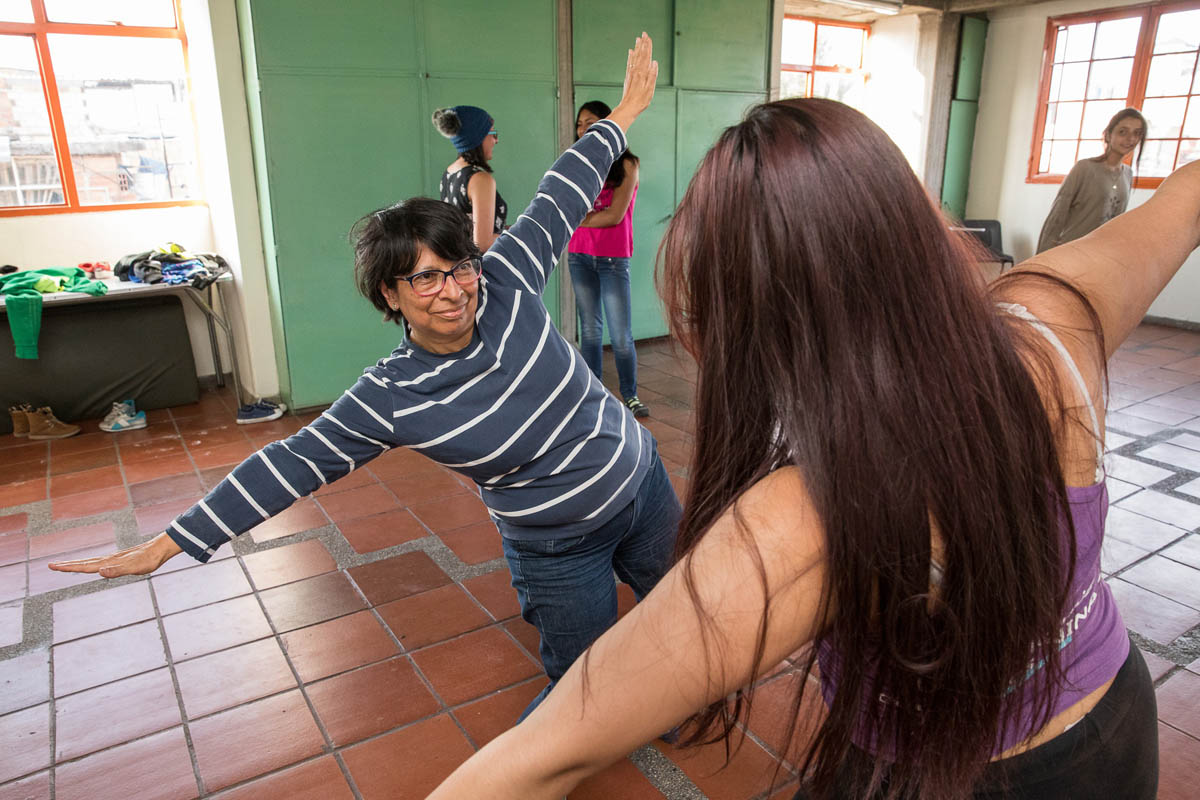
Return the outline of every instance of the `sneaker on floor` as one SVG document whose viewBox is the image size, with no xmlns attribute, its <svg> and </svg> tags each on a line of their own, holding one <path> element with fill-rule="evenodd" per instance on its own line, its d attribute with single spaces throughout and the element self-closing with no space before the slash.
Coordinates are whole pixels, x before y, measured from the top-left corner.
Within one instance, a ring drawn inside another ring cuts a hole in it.
<svg viewBox="0 0 1200 800">
<path fill-rule="evenodd" d="M 269 421 L 280 418 L 287 409 L 285 404 L 260 399 L 257 403 L 243 405 L 238 409 L 237 424 L 250 424 Z"/>
<path fill-rule="evenodd" d="M 117 432 L 145 428 L 147 424 L 146 416 L 144 411 L 135 411 L 134 400 L 127 400 L 119 403 L 114 403 L 109 413 L 100 424 L 100 430 L 108 432 Z"/>
<path fill-rule="evenodd" d="M 641 418 L 650 416 L 650 410 L 636 395 L 624 400 L 625 404 L 631 411 L 635 417 Z"/>
<path fill-rule="evenodd" d="M 33 411 L 32 407 L 28 404 L 21 404 L 21 405 L 10 407 L 9 412 L 12 420 L 13 434 L 14 438 L 28 438 L 30 427 L 27 415 Z"/>
<path fill-rule="evenodd" d="M 63 439 L 76 435 L 81 431 L 79 426 L 65 423 L 57 419 L 49 407 L 43 407 L 35 411 L 27 412 L 26 416 L 29 422 L 29 432 L 28 437 L 32 440 Z"/>
</svg>

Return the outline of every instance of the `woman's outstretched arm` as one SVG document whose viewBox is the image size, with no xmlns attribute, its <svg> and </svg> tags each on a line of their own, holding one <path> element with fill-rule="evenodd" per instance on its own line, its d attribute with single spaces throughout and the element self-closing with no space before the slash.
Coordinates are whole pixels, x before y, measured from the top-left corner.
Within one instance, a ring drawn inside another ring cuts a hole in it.
<svg viewBox="0 0 1200 800">
<path fill-rule="evenodd" d="M 1200 242 L 1200 160 L 1181 167 L 1168 177 L 1144 204 L 1115 218 L 1083 238 L 1065 244 L 1038 255 L 1018 266 L 1016 270 L 1031 269 L 1049 272 L 1062 278 L 1085 294 L 1100 317 L 1108 358 L 1140 322 L 1151 304 Z M 1056 300 L 1051 297 L 1042 299 L 1040 310 L 1031 306 L 1031 310 L 1053 320 L 1057 315 Z M 1063 296 L 1061 316 L 1071 317 L 1072 299 Z"/>
<path fill-rule="evenodd" d="M 814 636 L 824 573 L 822 530 L 797 469 L 785 467 L 762 480 L 739 500 L 742 529 L 728 511 L 695 548 L 691 565 L 697 597 L 707 615 L 703 624 L 684 579 L 685 563 L 677 564 L 645 599 L 603 636 L 571 668 L 547 698 L 524 722 L 491 742 L 450 776 L 430 797 L 529 800 L 564 797 L 577 783 L 677 725 L 694 711 L 750 682 L 755 645 L 764 609 L 764 595 L 770 596 L 766 645 L 759 671 L 768 671 Z"/>
</svg>

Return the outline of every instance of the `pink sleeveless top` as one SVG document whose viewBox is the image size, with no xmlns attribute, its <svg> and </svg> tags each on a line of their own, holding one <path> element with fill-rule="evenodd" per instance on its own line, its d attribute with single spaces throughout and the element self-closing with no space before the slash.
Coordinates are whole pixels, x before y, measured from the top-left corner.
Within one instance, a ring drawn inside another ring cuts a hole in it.
<svg viewBox="0 0 1200 800">
<path fill-rule="evenodd" d="M 597 228 L 587 227 L 579 227 L 571 238 L 568 248 L 568 252 L 594 256 L 630 258 L 633 253 L 632 216 L 639 187 L 635 186 L 629 205 L 623 218 L 615 225 Z M 606 185 L 596 199 L 593 210 L 599 211 L 612 206 L 614 190 Z"/>
<path fill-rule="evenodd" d="M 1103 445 L 1098 441 L 1096 484 L 1084 487 L 1066 487 L 1069 512 L 1075 531 L 1076 554 L 1070 597 L 1071 607 L 1065 610 L 1059 639 L 1060 657 L 1065 679 L 1050 715 L 1057 715 L 1103 685 L 1116 675 L 1129 653 L 1128 633 L 1111 592 L 1100 571 L 1103 536 L 1109 501 L 1102 465 Z M 1026 682 L 1014 686 L 1012 690 L 1022 694 L 1020 712 L 994 750 L 993 755 L 1004 751 L 1033 735 L 1035 695 L 1028 680 L 1043 665 L 1031 663 Z M 1002 309 L 1028 322 L 1054 346 L 1071 372 L 1092 416 L 1093 429 L 1098 431 L 1098 424 L 1086 385 L 1069 355 L 1055 334 L 1022 306 L 1001 303 Z M 834 642 L 823 640 L 818 646 L 822 694 L 827 704 L 831 704 L 843 666 Z M 858 746 L 870 752 L 891 752 L 892 746 L 875 740 L 872 732 L 860 726 L 853 738 Z M 1062 529 L 1065 556 L 1067 525 L 1064 519 Z M 872 670 L 870 664 L 854 668 Z"/>
</svg>

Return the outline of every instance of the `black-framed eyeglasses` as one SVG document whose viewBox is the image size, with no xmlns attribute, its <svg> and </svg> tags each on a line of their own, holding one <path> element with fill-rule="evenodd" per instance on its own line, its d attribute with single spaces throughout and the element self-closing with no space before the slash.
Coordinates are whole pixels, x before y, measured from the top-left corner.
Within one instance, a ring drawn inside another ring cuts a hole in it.
<svg viewBox="0 0 1200 800">
<path fill-rule="evenodd" d="M 469 286 L 477 282 L 481 274 L 482 266 L 480 257 L 471 256 L 455 265 L 451 270 L 424 270 L 409 276 L 403 276 L 399 279 L 408 282 L 415 294 L 423 297 L 437 294 L 442 290 L 447 276 L 452 277 L 459 286 Z"/>
</svg>

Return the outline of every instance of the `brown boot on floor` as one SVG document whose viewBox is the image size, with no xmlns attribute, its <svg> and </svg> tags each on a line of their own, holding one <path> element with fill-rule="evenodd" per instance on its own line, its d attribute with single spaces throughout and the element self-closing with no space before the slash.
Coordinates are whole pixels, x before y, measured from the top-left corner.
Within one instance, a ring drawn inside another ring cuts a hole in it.
<svg viewBox="0 0 1200 800">
<path fill-rule="evenodd" d="M 32 407 L 27 404 L 10 407 L 9 412 L 11 416 L 13 429 L 13 436 L 17 438 L 24 438 L 28 436 L 29 432 L 29 423 L 27 414 L 32 411 Z"/>
<path fill-rule="evenodd" d="M 32 440 L 58 439 L 67 438 L 78 434 L 81 430 L 79 426 L 64 423 L 57 419 L 49 407 L 43 407 L 35 411 L 27 412 L 26 416 L 29 424 L 28 438 Z"/>
</svg>

